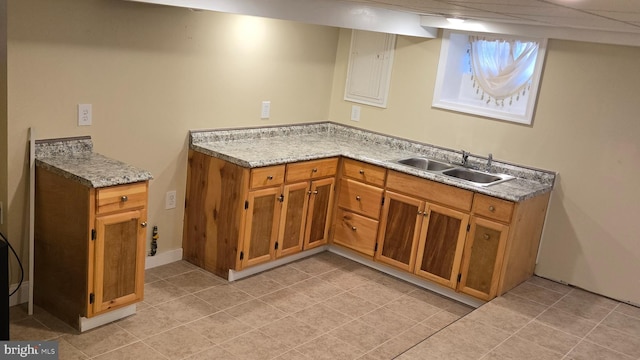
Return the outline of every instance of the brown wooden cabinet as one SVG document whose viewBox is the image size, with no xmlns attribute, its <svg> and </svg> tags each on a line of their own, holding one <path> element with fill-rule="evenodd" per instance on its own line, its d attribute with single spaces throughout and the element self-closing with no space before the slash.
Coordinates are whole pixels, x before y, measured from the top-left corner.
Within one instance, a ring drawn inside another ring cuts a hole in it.
<svg viewBox="0 0 640 360">
<path fill-rule="evenodd" d="M 41 168 L 37 168 L 36 175 L 35 237 L 34 299 L 36 304 L 78 329 L 80 317 L 92 317 L 143 300 L 147 194 L 148 182 L 144 182 L 94 189 Z"/>
<path fill-rule="evenodd" d="M 333 238 L 333 243 L 343 246 L 369 256 L 373 256 L 375 252 L 375 243 L 377 235 L 383 191 L 386 175 L 386 169 L 369 164 L 350 159 L 343 158 L 341 165 L 341 172 L 342 176 L 340 184 L 339 195 L 337 203 L 337 213 Z"/>
<path fill-rule="evenodd" d="M 332 158 L 249 169 L 194 151 L 190 151 L 183 241 L 184 259 L 227 279 L 229 269 L 238 270 L 267 262 L 327 243 L 328 239 L 338 158 Z"/>
</svg>

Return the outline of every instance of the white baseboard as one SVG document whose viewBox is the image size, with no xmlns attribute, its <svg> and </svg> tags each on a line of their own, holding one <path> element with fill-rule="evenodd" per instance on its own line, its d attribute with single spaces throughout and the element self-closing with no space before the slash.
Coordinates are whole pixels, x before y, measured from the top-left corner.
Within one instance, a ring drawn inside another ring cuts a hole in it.
<svg viewBox="0 0 640 360">
<path fill-rule="evenodd" d="M 107 313 L 89 318 L 83 317 L 79 317 L 79 324 L 80 332 L 88 331 L 92 329 L 112 322 L 134 314 L 136 313 L 136 304 L 133 304 L 119 309 L 113 310 Z"/>
<path fill-rule="evenodd" d="M 145 269 L 149 269 L 181 260 L 183 255 L 183 249 L 181 248 L 172 250 L 156 254 L 155 256 L 147 256 L 145 263 Z"/>
<path fill-rule="evenodd" d="M 473 307 L 477 308 L 486 303 L 481 300 L 459 293 L 451 289 L 445 288 L 431 282 L 414 277 L 407 273 L 365 258 L 339 246 L 331 245 L 328 250 L 328 251 L 357 262 L 367 266 L 418 286 Z"/>
<path fill-rule="evenodd" d="M 229 270 L 228 281 L 233 281 L 241 279 L 267 270 L 289 263 L 293 262 L 298 260 L 327 250 L 328 246 L 324 244 L 323 246 L 319 246 L 310 250 L 303 251 L 293 255 L 288 256 L 269 262 L 259 265 L 250 267 L 250 268 L 241 271 Z"/>
<path fill-rule="evenodd" d="M 19 289 L 14 295 L 10 296 L 9 301 L 9 307 L 14 306 L 20 304 L 29 302 L 29 285 L 30 287 L 29 281 L 24 281 Z M 12 284 L 9 289 L 9 295 L 18 287 L 18 284 Z"/>
</svg>

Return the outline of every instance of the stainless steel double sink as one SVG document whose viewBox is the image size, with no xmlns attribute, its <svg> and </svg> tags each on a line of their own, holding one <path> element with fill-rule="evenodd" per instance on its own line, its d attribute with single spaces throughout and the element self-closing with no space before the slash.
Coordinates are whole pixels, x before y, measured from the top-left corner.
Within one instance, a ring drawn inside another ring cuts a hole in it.
<svg viewBox="0 0 640 360">
<path fill-rule="evenodd" d="M 461 180 L 476 186 L 486 187 L 514 179 L 515 177 L 507 174 L 493 173 L 485 172 L 468 168 L 463 166 L 455 165 L 423 157 L 410 157 L 394 161 L 397 163 L 422 170 L 440 174 Z"/>
</svg>

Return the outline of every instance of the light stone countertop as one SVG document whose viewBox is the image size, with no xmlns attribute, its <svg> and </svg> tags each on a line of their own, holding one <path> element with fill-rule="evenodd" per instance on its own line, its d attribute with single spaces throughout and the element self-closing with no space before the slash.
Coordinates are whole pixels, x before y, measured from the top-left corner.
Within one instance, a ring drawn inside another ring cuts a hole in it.
<svg viewBox="0 0 640 360">
<path fill-rule="evenodd" d="M 73 138 L 42 140 L 36 141 L 36 166 L 46 169 L 64 177 L 78 182 L 87 187 L 98 188 L 133 183 L 153 179 L 148 171 L 140 169 L 120 161 L 112 159 L 98 153 L 93 152 L 93 147 L 90 137 L 77 137 Z"/>
<path fill-rule="evenodd" d="M 437 160 L 453 163 L 461 161 L 461 152 L 388 136 L 337 124 L 327 122 L 320 123 L 286 126 L 224 130 L 190 131 L 190 149 L 249 168 L 260 167 L 337 156 L 343 156 L 416 176 L 499 198 L 517 202 L 551 191 L 555 178 L 555 172 L 525 167 L 494 160 L 492 171 L 516 176 L 516 179 L 484 187 L 474 185 L 464 181 L 437 173 L 417 169 L 397 163 L 398 159 L 414 156 L 424 156 Z M 471 155 L 468 162 L 473 166 L 482 169 L 487 159 Z"/>
</svg>

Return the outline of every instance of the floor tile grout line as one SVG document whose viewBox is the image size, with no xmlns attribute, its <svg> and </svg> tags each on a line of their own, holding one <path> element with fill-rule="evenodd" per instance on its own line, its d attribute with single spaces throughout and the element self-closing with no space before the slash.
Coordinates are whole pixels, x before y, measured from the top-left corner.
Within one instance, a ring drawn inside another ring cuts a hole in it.
<svg viewBox="0 0 640 360">
<path fill-rule="evenodd" d="M 597 343 L 588 339 L 588 336 L 597 328 L 601 325 L 606 326 L 603 322 L 605 321 L 607 317 L 614 313 L 616 309 L 620 306 L 619 302 L 615 307 L 611 309 L 609 313 L 601 320 L 586 334 L 581 338 L 580 342 L 573 347 L 567 354 L 569 354 L 574 349 L 581 343 L 586 341 L 593 344 L 607 349 L 626 356 L 632 357 L 632 356 L 611 348 L 607 346 Z M 628 333 L 621 331 L 624 335 Z M 612 328 L 617 331 L 619 330 Z"/>
<path fill-rule="evenodd" d="M 493 351 L 495 350 L 510 339 L 516 336 L 518 332 L 525 328 L 530 324 L 537 320 L 540 316 L 559 302 L 571 293 L 571 290 L 557 300 L 552 304 L 547 306 L 547 308 L 542 311 L 537 315 L 528 321 L 528 322 L 508 336 L 508 337 L 492 348 L 478 359 L 481 360 Z M 551 351 L 554 351 L 534 342 L 530 342 Z M 551 327 L 556 330 L 563 331 L 552 326 Z M 487 324 L 486 325 L 494 327 L 493 325 Z M 530 340 L 524 339 L 526 341 Z M 571 352 L 569 350 L 567 353 Z"/>
</svg>

